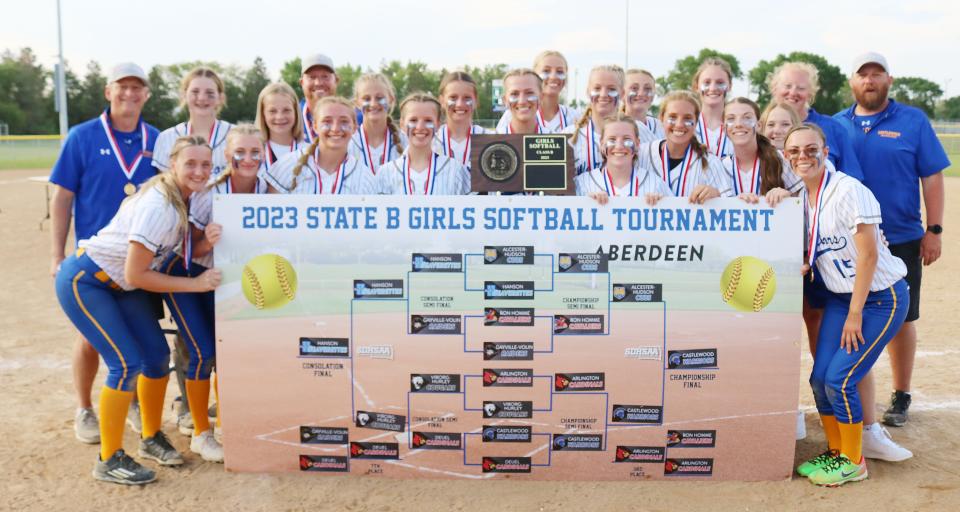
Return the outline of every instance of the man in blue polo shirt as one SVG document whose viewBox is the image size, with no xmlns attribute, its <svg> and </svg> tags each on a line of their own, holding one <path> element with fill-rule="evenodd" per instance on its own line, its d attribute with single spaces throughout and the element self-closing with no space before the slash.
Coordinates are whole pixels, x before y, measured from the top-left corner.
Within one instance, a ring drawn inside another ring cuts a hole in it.
<svg viewBox="0 0 960 512">
<path fill-rule="evenodd" d="M 944 184 L 942 171 L 951 164 L 926 115 L 919 109 L 898 103 L 888 98 L 888 92 L 893 82 L 886 59 L 882 55 L 871 52 L 858 56 L 854 61 L 849 82 L 856 101 L 854 105 L 834 116 L 848 131 L 865 176 L 864 183 L 875 195 L 881 207 L 883 221 L 881 226 L 892 253 L 904 260 L 908 269 L 907 281 L 910 287 L 910 304 L 906 320 L 899 332 L 888 345 L 892 369 L 894 390 L 889 407 L 884 414 L 884 424 L 901 427 L 907 420 L 910 403 L 911 380 L 916 348 L 916 332 L 914 323 L 919 317 L 919 301 L 922 265 L 930 265 L 940 257 L 944 198 Z M 926 229 L 922 223 L 920 195 L 921 185 L 926 217 Z"/>
<path fill-rule="evenodd" d="M 132 63 L 122 63 L 111 69 L 104 95 L 110 106 L 100 115 L 71 129 L 49 179 L 55 188 L 51 200 L 52 247 L 51 252 L 51 274 L 55 275 L 65 256 L 67 238 L 72 217 L 75 229 L 75 242 L 92 237 L 112 219 L 124 198 L 134 193 L 139 185 L 154 175 L 156 171 L 151 164 L 151 154 L 159 131 L 143 121 L 141 115 L 144 104 L 150 96 L 148 77 L 140 67 Z M 80 336 L 74 346 L 73 359 L 73 377 L 79 405 L 75 420 L 75 435 L 81 441 L 93 444 L 99 443 L 99 425 L 92 407 L 91 392 L 99 364 L 99 355 L 87 341 Z"/>
</svg>

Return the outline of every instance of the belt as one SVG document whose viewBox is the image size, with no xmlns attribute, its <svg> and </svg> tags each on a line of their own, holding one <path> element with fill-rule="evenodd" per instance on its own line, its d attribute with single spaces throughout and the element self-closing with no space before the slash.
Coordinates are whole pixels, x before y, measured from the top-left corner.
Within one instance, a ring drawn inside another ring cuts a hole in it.
<svg viewBox="0 0 960 512">
<path fill-rule="evenodd" d="M 111 289 L 118 290 L 122 289 L 119 285 L 112 280 L 106 272 L 101 269 L 92 274 L 94 278 L 103 283 L 108 285 Z M 85 248 L 78 248 L 75 254 L 78 258 L 84 255 L 85 251 Z"/>
</svg>

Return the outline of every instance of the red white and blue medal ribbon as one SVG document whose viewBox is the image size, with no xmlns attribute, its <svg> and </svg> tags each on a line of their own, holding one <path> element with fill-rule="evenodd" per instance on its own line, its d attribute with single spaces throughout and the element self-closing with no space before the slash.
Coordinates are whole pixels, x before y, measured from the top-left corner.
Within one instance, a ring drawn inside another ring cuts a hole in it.
<svg viewBox="0 0 960 512">
<path fill-rule="evenodd" d="M 617 196 L 616 188 L 613 182 L 611 173 L 605 166 L 601 171 L 604 178 L 604 183 L 606 190 L 607 196 Z M 637 196 L 639 193 L 639 180 L 636 176 L 636 168 L 631 169 L 631 176 L 627 186 L 628 196 Z"/>
<path fill-rule="evenodd" d="M 595 153 L 598 151 L 598 142 L 595 138 L 596 134 L 595 126 L 591 118 L 586 128 L 586 138 L 585 136 L 587 159 L 587 171 L 592 170 L 600 160 L 599 155 Z"/>
<path fill-rule="evenodd" d="M 472 140 L 473 126 L 471 126 L 467 133 L 465 147 L 463 155 L 459 159 L 453 147 L 453 140 L 448 125 L 445 124 L 440 131 L 441 143 L 447 156 L 455 160 L 460 160 L 464 166 L 470 166 L 468 161 L 471 149 Z"/>
<path fill-rule="evenodd" d="M 266 153 L 266 157 L 263 162 L 266 169 L 269 169 L 273 163 L 275 163 L 278 159 L 278 157 L 272 148 L 272 142 L 268 141 L 264 145 L 264 152 Z M 297 141 L 295 140 L 290 143 L 290 152 L 295 151 L 298 147 Z"/>
<path fill-rule="evenodd" d="M 719 157 L 723 155 L 723 150 L 727 138 L 723 122 L 720 126 L 720 130 L 715 146 L 709 139 L 709 131 L 703 114 L 701 112 L 697 128 L 701 139 L 706 146 L 708 151 L 712 151 L 715 155 Z"/>
<path fill-rule="evenodd" d="M 306 128 L 304 132 L 305 141 L 309 143 L 313 141 L 318 136 L 314 130 L 313 121 L 308 102 L 305 100 L 301 108 L 303 122 Z"/>
<path fill-rule="evenodd" d="M 435 189 L 436 171 L 438 155 L 434 153 L 429 165 L 424 186 L 424 195 L 432 195 Z M 402 162 L 403 170 L 403 183 L 405 195 L 416 195 L 412 178 L 412 172 L 410 168 L 410 162 L 409 155 L 405 155 Z"/>
<path fill-rule="evenodd" d="M 215 142 L 219 132 L 220 121 L 216 119 L 207 138 L 208 145 L 214 148 L 216 144 Z M 187 121 L 186 126 L 186 134 L 188 136 L 192 133 L 192 129 L 191 125 L 189 121 Z"/>
<path fill-rule="evenodd" d="M 141 149 L 132 163 L 128 165 L 121 151 L 115 135 L 105 110 L 100 116 L 101 125 L 106 135 L 114 155 L 121 169 L 128 181 L 132 181 L 132 177 L 140 163 L 146 150 L 148 133 L 146 126 L 141 120 L 138 122 L 141 133 Z"/>
<path fill-rule="evenodd" d="M 813 278 L 814 265 L 818 255 L 820 216 L 825 196 L 824 192 L 827 187 L 830 177 L 830 173 L 824 168 L 814 201 L 814 208 L 812 212 L 809 203 L 809 194 L 804 202 L 805 210 L 809 226 L 807 246 L 807 258 L 810 269 L 811 282 Z"/>
<path fill-rule="evenodd" d="M 385 164 L 391 151 L 391 140 L 389 127 L 385 127 L 384 141 L 383 146 L 384 150 L 378 165 L 375 164 L 372 153 L 372 148 L 369 142 L 363 126 L 358 129 L 361 148 L 361 152 L 365 161 L 365 165 L 370 168 L 375 175 L 380 166 Z"/>
<path fill-rule="evenodd" d="M 692 145 L 688 145 L 682 161 L 680 165 L 681 173 L 675 185 L 671 184 L 669 164 L 669 156 L 667 150 L 667 144 L 664 142 L 661 150 L 662 176 L 665 181 L 672 189 L 676 197 L 684 197 L 686 194 L 686 185 L 690 167 L 692 163 L 695 159 L 692 154 Z"/>
<path fill-rule="evenodd" d="M 558 106 L 558 111 L 557 115 L 560 121 L 560 125 L 558 131 L 561 131 L 567 127 L 567 121 L 563 106 Z M 547 122 L 542 115 L 542 111 L 539 107 L 536 114 L 537 121 L 539 126 L 547 127 Z"/>
<path fill-rule="evenodd" d="M 760 194 L 761 187 L 760 164 L 759 156 L 755 158 L 749 182 L 745 189 L 742 176 L 739 165 L 736 155 L 731 155 L 734 178 L 733 182 L 735 195 L 743 193 Z"/>
<path fill-rule="evenodd" d="M 343 176 L 348 159 L 346 155 L 338 167 L 330 193 L 336 195 L 341 194 L 344 184 Z M 317 148 L 314 153 L 314 158 L 315 166 L 314 171 L 316 180 L 315 185 L 315 194 L 321 195 L 324 193 L 324 189 L 321 177 L 321 172 L 325 172 L 320 168 L 319 161 L 319 148 Z"/>
</svg>

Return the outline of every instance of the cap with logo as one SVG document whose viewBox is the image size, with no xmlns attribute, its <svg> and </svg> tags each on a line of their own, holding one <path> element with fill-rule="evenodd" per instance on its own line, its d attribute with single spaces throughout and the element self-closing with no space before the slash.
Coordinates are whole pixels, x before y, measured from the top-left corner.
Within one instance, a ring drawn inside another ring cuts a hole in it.
<svg viewBox="0 0 960 512">
<path fill-rule="evenodd" d="M 132 77 L 136 78 L 142 81 L 145 85 L 149 85 L 149 81 L 147 76 L 141 67 L 132 62 L 123 62 L 115 65 L 111 70 L 108 77 L 108 83 L 116 82 L 125 78 Z"/>
<path fill-rule="evenodd" d="M 317 66 L 328 68 L 330 71 L 335 72 L 334 64 L 331 58 L 323 54 L 314 54 L 308 56 L 302 60 L 301 74 L 305 74 L 310 68 Z"/>
<path fill-rule="evenodd" d="M 876 52 L 867 52 L 857 56 L 853 61 L 853 64 L 851 70 L 851 75 L 856 75 L 865 64 L 876 64 L 882 67 L 886 73 L 890 74 L 890 69 L 884 56 Z"/>
</svg>

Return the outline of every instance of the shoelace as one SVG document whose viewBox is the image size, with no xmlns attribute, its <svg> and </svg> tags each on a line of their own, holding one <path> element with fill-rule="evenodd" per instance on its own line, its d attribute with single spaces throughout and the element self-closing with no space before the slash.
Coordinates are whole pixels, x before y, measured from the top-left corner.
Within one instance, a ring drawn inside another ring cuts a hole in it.
<svg viewBox="0 0 960 512">
<path fill-rule="evenodd" d="M 839 469 L 845 465 L 851 463 L 847 457 L 841 454 L 835 457 L 827 466 L 823 468 L 825 472 L 830 472 L 835 471 Z"/>
<path fill-rule="evenodd" d="M 828 450 L 815 457 L 811 462 L 812 464 L 817 465 L 821 464 L 829 460 L 835 459 L 839 454 L 836 450 Z"/>
</svg>

